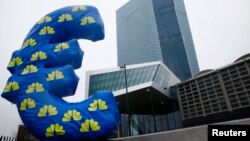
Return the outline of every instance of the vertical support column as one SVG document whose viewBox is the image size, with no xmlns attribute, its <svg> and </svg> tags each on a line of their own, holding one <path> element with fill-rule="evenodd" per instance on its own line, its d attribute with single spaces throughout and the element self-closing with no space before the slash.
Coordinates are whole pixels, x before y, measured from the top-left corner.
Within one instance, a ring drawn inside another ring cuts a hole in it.
<svg viewBox="0 0 250 141">
<path fill-rule="evenodd" d="M 196 79 L 195 82 L 197 89 L 197 90 L 199 97 L 202 110 L 204 118 L 205 116 L 206 118 L 206 114 L 203 102 L 200 90 L 199 88 L 198 79 Z"/>
<path fill-rule="evenodd" d="M 250 67 L 249 69 L 250 66 L 249 66 L 247 61 L 245 60 L 244 59 L 244 64 L 248 73 L 249 77 L 250 75 Z M 244 89 L 244 90 L 247 96 L 246 96 L 248 100 L 249 102 L 250 100 L 250 96 L 247 95 L 247 91 L 245 86 Z M 243 82 L 242 81 L 242 83 L 243 83 Z M 244 83 L 244 85 L 245 85 L 245 84 Z"/>
<path fill-rule="evenodd" d="M 232 107 L 227 93 L 224 83 L 221 72 L 219 71 L 217 71 L 218 76 L 222 90 L 224 96 L 228 109 L 229 112 L 232 111 Z"/>
</svg>

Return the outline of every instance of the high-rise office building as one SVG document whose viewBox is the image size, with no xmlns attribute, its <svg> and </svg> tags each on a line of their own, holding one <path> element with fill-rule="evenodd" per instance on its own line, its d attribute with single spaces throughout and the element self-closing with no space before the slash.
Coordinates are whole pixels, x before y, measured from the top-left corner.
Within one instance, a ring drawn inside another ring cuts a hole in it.
<svg viewBox="0 0 250 141">
<path fill-rule="evenodd" d="M 199 68 L 192 37 L 184 4 L 183 0 L 132 0 L 117 10 L 117 39 L 118 65 L 129 64 L 135 64 L 154 61 L 161 61 L 170 68 L 170 69 L 181 81 L 186 80 L 190 78 L 199 72 Z"/>
</svg>

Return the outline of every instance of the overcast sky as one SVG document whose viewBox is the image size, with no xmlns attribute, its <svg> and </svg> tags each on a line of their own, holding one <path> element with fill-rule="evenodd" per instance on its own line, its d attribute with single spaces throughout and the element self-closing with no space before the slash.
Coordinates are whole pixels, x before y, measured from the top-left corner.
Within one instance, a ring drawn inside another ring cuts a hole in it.
<svg viewBox="0 0 250 141">
<path fill-rule="evenodd" d="M 0 87 L 1 92 L 4 88 L 10 74 L 6 69 L 11 56 L 12 52 L 20 48 L 26 35 L 33 25 L 42 17 L 48 13 L 62 7 L 70 5 L 92 5 L 98 8 L 104 21 L 106 38 L 102 41 L 94 43 L 89 41 L 79 40 L 80 44 L 85 53 L 82 68 L 76 71 L 78 75 L 81 79 L 78 85 L 76 96 L 66 100 L 71 101 L 80 101 L 84 99 L 84 75 L 86 70 L 102 69 L 105 68 L 116 67 L 117 63 L 116 58 L 116 26 L 115 11 L 129 0 L 72 0 L 68 1 L 58 0 L 0 0 L 0 7 L 1 18 L 0 27 L 0 72 L 1 76 Z M 230 63 L 246 53 L 250 53 L 250 0 L 185 0 L 186 8 L 192 33 L 199 64 L 200 70 L 209 69 L 215 69 Z M 0 135 L 16 135 L 18 124 L 22 124 L 18 114 L 16 106 L 11 104 L 3 98 L 0 98 Z"/>
</svg>

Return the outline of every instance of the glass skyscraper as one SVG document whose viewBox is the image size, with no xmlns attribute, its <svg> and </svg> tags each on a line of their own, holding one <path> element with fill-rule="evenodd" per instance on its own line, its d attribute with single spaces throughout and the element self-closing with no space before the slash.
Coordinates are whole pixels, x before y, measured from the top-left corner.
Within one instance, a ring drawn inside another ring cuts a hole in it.
<svg viewBox="0 0 250 141">
<path fill-rule="evenodd" d="M 117 39 L 118 65 L 129 64 L 135 64 L 154 61 L 161 61 L 168 66 L 173 73 L 181 80 L 186 80 L 190 78 L 199 72 L 199 68 L 192 37 L 184 4 L 183 0 L 132 0 L 117 10 Z"/>
</svg>

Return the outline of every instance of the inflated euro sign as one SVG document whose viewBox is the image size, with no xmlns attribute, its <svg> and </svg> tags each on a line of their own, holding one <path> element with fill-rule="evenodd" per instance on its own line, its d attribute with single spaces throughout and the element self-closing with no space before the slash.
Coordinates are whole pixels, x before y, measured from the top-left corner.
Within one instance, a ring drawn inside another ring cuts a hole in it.
<svg viewBox="0 0 250 141">
<path fill-rule="evenodd" d="M 48 14 L 39 20 L 30 31 L 22 44 L 22 48 L 14 52 L 9 63 L 8 68 L 12 75 L 8 80 L 7 84 L 3 91 L 2 96 L 9 101 L 17 105 L 18 111 L 23 122 L 30 132 L 36 137 L 42 141 L 87 140 L 101 140 L 107 138 L 116 128 L 120 120 L 120 117 L 115 99 L 112 93 L 107 91 L 101 92 L 97 92 L 91 97 L 83 102 L 75 103 L 69 103 L 63 100 L 62 97 L 74 95 L 76 90 L 79 78 L 75 74 L 74 69 L 80 68 L 82 63 L 83 53 L 76 39 L 85 39 L 93 41 L 103 40 L 104 36 L 104 25 L 98 10 L 93 6 L 71 6 L 59 9 L 53 12 Z"/>
</svg>

